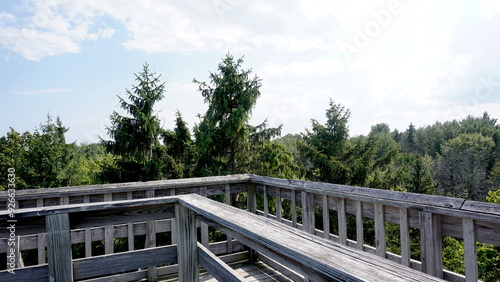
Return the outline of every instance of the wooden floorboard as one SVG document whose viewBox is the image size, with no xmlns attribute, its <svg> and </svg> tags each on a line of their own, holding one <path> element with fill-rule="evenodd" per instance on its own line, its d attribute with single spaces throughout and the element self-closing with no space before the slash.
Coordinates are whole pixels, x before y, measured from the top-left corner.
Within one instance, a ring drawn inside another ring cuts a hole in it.
<svg viewBox="0 0 500 282">
<path fill-rule="evenodd" d="M 241 263 L 229 264 L 234 269 L 241 275 L 249 281 L 270 282 L 286 282 L 293 281 L 261 261 L 258 261 L 252 264 L 246 263 Z M 217 280 L 204 270 L 200 270 L 200 281 L 207 282 L 216 282 Z M 171 277 L 166 279 L 161 279 L 158 281 L 166 282 L 170 282 L 179 281 L 177 277 Z"/>
</svg>

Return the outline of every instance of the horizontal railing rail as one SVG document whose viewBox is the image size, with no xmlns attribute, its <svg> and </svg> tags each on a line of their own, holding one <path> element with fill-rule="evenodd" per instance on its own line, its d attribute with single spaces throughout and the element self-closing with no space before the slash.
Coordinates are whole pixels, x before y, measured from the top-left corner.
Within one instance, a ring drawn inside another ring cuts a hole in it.
<svg viewBox="0 0 500 282">
<path fill-rule="evenodd" d="M 478 275 L 476 242 L 500 246 L 500 205 L 447 197 L 416 194 L 308 181 L 280 179 L 251 175 L 226 176 L 132 183 L 26 190 L 16 191 L 16 208 L 50 207 L 60 205 L 94 203 L 106 201 L 121 201 L 196 193 L 203 196 L 224 195 L 226 203 L 231 204 L 232 195 L 236 194 L 249 195 L 248 208 L 255 213 L 274 219 L 282 223 L 308 232 L 388 259 L 432 275 L 452 281 L 477 281 Z M 175 220 L 151 219 L 145 222 L 130 223 L 99 228 L 83 227 L 72 232 L 71 241 L 85 244 L 87 257 L 91 257 L 90 249 L 92 242 L 103 240 L 111 243 L 113 238 L 148 234 L 154 226 L 156 233 L 169 231 L 175 233 Z M 442 269 L 442 234 L 463 239 L 465 254 L 465 277 Z M 37 249 L 40 264 L 46 263 L 45 256 L 45 236 L 41 229 L 34 225 L 28 232 L 15 234 L 21 251 Z M 399 225 L 401 248 L 400 255 L 387 252 L 386 232 L 385 226 L 387 222 Z M 419 261 L 410 258 L 410 231 L 413 227 L 420 230 L 420 247 L 421 257 Z M 363 239 L 366 234 L 363 224 L 365 219 L 372 219 L 374 223 L 376 244 L 372 247 L 366 244 Z M 348 217 L 355 218 L 356 237 L 351 239 L 347 237 Z M 338 230 L 335 235 L 330 231 L 331 219 L 328 211 L 336 211 Z M 0 253 L 7 253 L 7 237 L 0 236 Z M 220 248 L 227 252 L 233 251 L 233 239 L 224 244 L 220 244 Z M 323 214 L 323 226 L 315 223 L 315 210 Z M 208 234 L 208 225 L 201 222 L 200 226 L 202 234 Z M 7 192 L 0 192 L 0 201 L 7 199 Z M 112 254 L 112 244 L 107 243 L 107 254 Z M 208 235 L 201 239 L 204 246 L 208 244 Z M 284 218 L 285 206 L 288 210 L 289 217 Z M 0 203 L 0 207 L 6 207 L 8 202 Z M 151 242 L 150 246 L 156 246 L 155 242 Z"/>
<path fill-rule="evenodd" d="M 0 271 L 0 281 L 72 281 L 76 280 L 95 281 L 125 280 L 129 281 L 147 278 L 151 281 L 156 281 L 158 277 L 168 274 L 175 274 L 184 267 L 178 264 L 179 258 L 185 254 L 178 251 L 178 244 L 156 247 L 150 246 L 143 249 L 78 259 L 72 259 L 72 230 L 105 225 L 118 225 L 133 222 L 147 222 L 153 220 L 164 220 L 175 219 L 179 224 L 179 228 L 176 233 L 178 237 L 183 236 L 183 229 L 184 219 L 179 219 L 180 213 L 176 211 L 177 207 L 178 197 L 161 197 L 161 198 L 55 206 L 51 207 L 20 209 L 16 215 L 15 224 L 16 228 L 15 232 L 21 235 L 29 234 L 33 232 L 42 232 L 46 233 L 48 263 L 23 268 Z M 222 274 L 235 274 L 234 270 L 230 270 L 221 258 L 217 257 L 214 253 L 220 253 L 219 244 L 212 244 L 208 246 L 197 246 L 197 251 L 201 254 L 199 263 L 216 276 Z M 0 228 L 4 229 L 12 222 L 7 211 L 2 211 L 0 215 Z M 242 260 L 247 258 L 239 254 L 231 258 L 225 257 L 224 261 Z M 196 228 L 200 225 L 194 217 L 192 224 L 196 234 Z M 243 250 L 243 248 L 233 245 L 233 248 Z M 198 267 L 198 259 L 194 263 Z"/>
<path fill-rule="evenodd" d="M 315 281 L 387 281 L 397 279 L 407 281 L 437 281 L 440 280 L 401 265 L 355 249 L 349 249 L 333 242 L 281 224 L 269 219 L 211 200 L 199 195 L 187 195 L 149 199 L 67 205 L 38 208 L 21 209 L 16 215 L 16 224 L 23 235 L 32 227 L 36 232 L 45 231 L 47 240 L 47 249 L 48 263 L 16 270 L 15 281 L 106 281 L 112 279 L 141 279 L 136 270 L 142 268 L 148 268 L 148 281 L 154 281 L 158 278 L 157 273 L 161 265 L 171 265 L 164 268 L 176 266 L 180 281 L 199 281 L 199 264 L 221 281 L 245 281 L 245 279 L 207 248 L 198 242 L 197 230 L 200 220 L 227 234 L 262 254 L 274 259 L 303 275 L 303 279 Z M 78 259 L 72 259 L 71 230 L 109 224 L 117 225 L 125 223 L 175 218 L 177 226 L 176 233 L 178 240 L 176 245 L 153 247 L 121 253 Z M 0 212 L 1 227 L 5 228 L 10 213 Z M 0 281 L 10 280 L 12 274 L 6 270 L 0 272 Z M 149 274 L 154 267 L 155 277 Z M 105 222 L 98 221 L 106 215 Z M 251 204 L 253 196 L 248 198 Z"/>
</svg>

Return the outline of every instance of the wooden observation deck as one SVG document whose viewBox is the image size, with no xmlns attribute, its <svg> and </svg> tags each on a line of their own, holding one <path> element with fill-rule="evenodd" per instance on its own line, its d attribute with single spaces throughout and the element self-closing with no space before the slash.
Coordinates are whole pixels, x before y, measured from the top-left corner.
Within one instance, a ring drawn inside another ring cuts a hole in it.
<svg viewBox="0 0 500 282">
<path fill-rule="evenodd" d="M 56 188 L 17 191 L 14 222 L 5 208 L 0 213 L 0 254 L 9 264 L 0 271 L 0 281 L 194 281 L 385 281 L 478 281 L 476 242 L 500 246 L 500 205 L 450 198 L 305 181 L 280 179 L 250 175 L 229 176 Z M 442 269 L 442 234 L 464 239 L 466 277 Z M 399 224 L 401 254 L 388 253 L 386 246 L 386 223 Z M 410 259 L 410 233 L 411 228 L 420 230 L 420 261 Z M 364 243 L 365 232 L 363 221 L 373 218 L 375 247 Z M 209 242 L 209 227 L 227 235 L 221 242 Z M 244 209 L 231 206 L 231 194 L 246 198 Z M 84 257 L 73 258 L 71 245 L 83 247 Z M 22 257 L 29 253 L 38 259 L 33 265 L 24 265 Z M 337 234 L 331 234 L 331 212 L 336 211 Z M 348 222 L 355 224 L 356 238 L 347 238 Z M 166 244 L 157 244 L 157 237 L 163 233 L 172 239 Z M 93 254 L 93 244 L 103 243 L 103 254 Z M 0 192 L 1 206 L 7 207 L 8 192 Z M 116 239 L 127 245 L 127 250 L 115 251 Z M 216 202 L 208 197 L 224 194 L 225 203 Z M 133 243 L 139 236 L 145 237 L 143 247 Z M 320 216 L 322 224 L 315 223 L 315 213 Z M 15 263 L 15 268 L 10 268 L 9 263 Z M 14 223 L 15 231 L 8 229 Z"/>
</svg>

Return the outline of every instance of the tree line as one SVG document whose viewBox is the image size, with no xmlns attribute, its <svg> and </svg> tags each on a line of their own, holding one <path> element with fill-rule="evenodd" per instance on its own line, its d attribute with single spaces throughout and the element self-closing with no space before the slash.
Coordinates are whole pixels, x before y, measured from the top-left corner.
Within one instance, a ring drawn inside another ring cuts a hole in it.
<svg viewBox="0 0 500 282">
<path fill-rule="evenodd" d="M 256 125 L 250 125 L 251 114 L 260 95 L 262 80 L 249 69 L 243 69 L 243 58 L 236 59 L 228 53 L 214 72 L 210 72 L 208 83 L 193 79 L 207 106 L 206 112 L 199 115 L 199 121 L 191 129 L 183 119 L 180 111 L 176 112 L 174 129 L 163 129 L 154 105 L 165 96 L 165 82 L 145 64 L 140 73 L 136 74 L 136 84 L 125 90 L 125 97 L 118 96 L 123 113 L 112 112 L 107 130 L 108 136 L 100 137 L 100 142 L 92 144 L 67 143 L 64 136 L 68 130 L 59 118 L 48 116 L 47 120 L 32 132 L 19 133 L 12 128 L 0 140 L 0 172 L 15 167 L 18 189 L 25 189 L 193 177 L 245 173 L 284 178 L 293 178 L 416 193 L 443 195 L 481 201 L 500 203 L 500 124 L 486 112 L 480 117 L 469 116 L 463 119 L 436 123 L 418 129 L 411 123 L 405 131 L 391 130 L 389 125 L 384 123 L 373 125 L 367 135 L 349 136 L 350 109 L 331 100 L 325 110 L 326 120 L 323 124 L 312 118 L 310 128 L 299 134 L 291 134 L 281 137 L 281 127 L 269 127 L 266 120 Z M 483 279 L 492 281 L 499 278 L 500 254 L 498 247 L 480 245 L 485 250 Z M 445 265 L 448 269 L 463 273 L 460 262 L 461 241 L 450 237 L 445 239 Z M 0 178 L 0 190 L 7 188 L 7 177 Z"/>
</svg>

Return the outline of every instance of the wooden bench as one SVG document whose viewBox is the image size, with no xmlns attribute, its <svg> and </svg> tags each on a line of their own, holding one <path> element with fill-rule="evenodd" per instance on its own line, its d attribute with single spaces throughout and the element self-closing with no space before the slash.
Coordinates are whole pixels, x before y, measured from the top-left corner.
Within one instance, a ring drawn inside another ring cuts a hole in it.
<svg viewBox="0 0 500 282">
<path fill-rule="evenodd" d="M 380 257 L 324 239 L 294 228 L 289 227 L 273 220 L 193 194 L 179 196 L 178 203 L 197 214 L 198 219 L 225 233 L 229 236 L 236 239 L 254 250 L 267 256 L 293 270 L 298 272 L 311 281 L 444 281 L 440 279 Z"/>
</svg>

